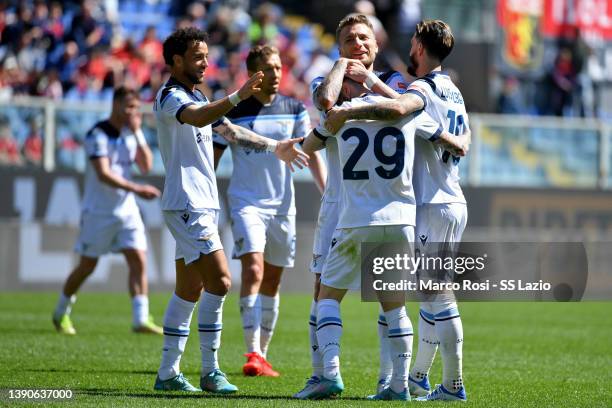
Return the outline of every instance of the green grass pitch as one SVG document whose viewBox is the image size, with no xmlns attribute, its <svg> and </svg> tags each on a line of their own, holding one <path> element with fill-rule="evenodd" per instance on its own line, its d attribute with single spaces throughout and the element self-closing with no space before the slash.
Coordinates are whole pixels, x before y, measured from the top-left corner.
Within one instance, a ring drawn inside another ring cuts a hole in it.
<svg viewBox="0 0 612 408">
<path fill-rule="evenodd" d="M 287 398 L 301 388 L 310 371 L 307 328 L 309 295 L 283 294 L 281 298 L 281 313 L 268 358 L 283 375 L 279 378 L 246 378 L 241 375 L 244 349 L 236 296 L 230 296 L 225 303 L 224 327 L 220 357 L 221 367 L 241 390 L 237 395 L 225 398 L 179 393 L 156 393 L 152 388 L 159 362 L 162 337 L 131 334 L 130 329 L 130 302 L 126 293 L 84 293 L 80 295 L 73 312 L 73 320 L 79 335 L 65 338 L 55 333 L 49 318 L 57 297 L 56 293 L 0 293 L 0 405 L 9 406 L 34 403 L 8 400 L 8 389 L 71 389 L 76 394 L 72 401 L 38 403 L 37 406 L 226 406 L 230 407 L 319 406 L 396 406 L 400 403 L 372 402 L 363 399 L 375 386 L 378 364 L 376 325 L 377 306 L 350 295 L 341 306 L 344 325 L 341 361 L 346 390 L 340 399 L 332 401 L 295 401 Z M 467 407 L 612 407 L 612 308 L 610 303 L 465 303 L 460 306 L 465 332 L 464 359 L 464 375 L 469 400 Z M 193 383 L 198 383 L 200 361 L 197 333 L 197 318 L 194 314 L 191 337 L 182 360 L 182 370 Z M 153 294 L 151 298 L 151 310 L 159 323 L 170 294 Z M 438 356 L 432 372 L 432 382 L 440 381 L 440 364 Z M 409 304 L 409 314 L 415 323 L 417 315 L 417 305 Z"/>
</svg>

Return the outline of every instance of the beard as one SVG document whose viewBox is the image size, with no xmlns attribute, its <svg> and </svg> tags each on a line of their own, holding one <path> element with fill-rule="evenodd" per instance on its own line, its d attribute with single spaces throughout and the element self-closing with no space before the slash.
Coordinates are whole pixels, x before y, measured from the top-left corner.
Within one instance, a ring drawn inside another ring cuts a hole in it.
<svg viewBox="0 0 612 408">
<path fill-rule="evenodd" d="M 185 77 L 193 84 L 199 84 L 203 82 L 203 81 L 197 74 L 189 72 L 185 72 Z"/>
<path fill-rule="evenodd" d="M 418 68 L 419 65 L 417 59 L 412 55 L 409 56 L 410 64 L 407 69 L 407 71 L 411 76 L 416 77 L 417 77 L 417 73 L 416 72 Z"/>
</svg>

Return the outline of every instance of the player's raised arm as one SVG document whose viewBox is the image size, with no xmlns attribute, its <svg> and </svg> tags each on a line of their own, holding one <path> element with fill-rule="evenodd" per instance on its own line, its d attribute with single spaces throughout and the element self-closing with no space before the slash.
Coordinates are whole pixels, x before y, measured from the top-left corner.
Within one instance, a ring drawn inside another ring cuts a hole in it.
<svg viewBox="0 0 612 408">
<path fill-rule="evenodd" d="M 194 104 L 186 106 L 180 113 L 178 117 L 180 121 L 198 127 L 203 127 L 213 123 L 229 111 L 242 100 L 248 98 L 254 93 L 260 90 L 259 86 L 261 83 L 264 74 L 261 72 L 256 72 L 247 80 L 239 90 L 217 101 L 212 102 L 209 104 L 198 106 Z"/>
<path fill-rule="evenodd" d="M 295 144 L 301 142 L 304 138 L 297 138 L 279 141 L 261 136 L 245 128 L 233 124 L 224 118 L 220 123 L 216 123 L 213 129 L 230 143 L 235 143 L 241 146 L 257 150 L 265 150 L 273 153 L 281 160 L 287 163 L 291 170 L 294 171 L 293 165 L 302 168 L 308 166 L 308 155 L 296 148 Z"/>
<path fill-rule="evenodd" d="M 137 142 L 137 146 L 136 155 L 134 160 L 139 169 L 142 174 L 146 174 L 152 169 L 153 159 L 153 155 L 147 143 L 141 127 L 142 123 L 142 114 L 139 112 L 134 112 L 128 119 L 128 127 L 135 137 Z"/>
<path fill-rule="evenodd" d="M 422 98 L 412 93 L 406 93 L 395 99 L 390 99 L 370 105 L 358 106 L 346 108 L 334 108 L 329 111 L 325 122 L 325 128 L 331 133 L 335 134 L 344 124 L 347 120 L 372 120 L 393 121 L 424 108 L 425 104 Z"/>
<path fill-rule="evenodd" d="M 337 60 L 332 69 L 322 82 L 316 89 L 313 95 L 313 101 L 317 109 L 321 111 L 326 111 L 332 108 L 336 103 L 340 94 L 342 86 L 342 82 L 346 71 L 349 60 L 345 58 L 341 58 Z"/>
</svg>

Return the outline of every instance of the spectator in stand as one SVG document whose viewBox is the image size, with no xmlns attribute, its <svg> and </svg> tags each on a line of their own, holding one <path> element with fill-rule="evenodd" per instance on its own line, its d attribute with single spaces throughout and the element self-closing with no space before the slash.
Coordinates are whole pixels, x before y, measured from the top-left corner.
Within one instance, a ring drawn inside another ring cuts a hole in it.
<svg viewBox="0 0 612 408">
<path fill-rule="evenodd" d="M 42 116 L 31 116 L 29 123 L 30 127 L 30 131 L 23 145 L 22 152 L 26 162 L 29 165 L 36 166 L 40 166 L 42 162 L 43 141 L 42 136 Z"/>
<path fill-rule="evenodd" d="M 577 75 L 573 62 L 573 56 L 572 51 L 568 48 L 564 47 L 560 49 L 549 77 L 550 94 L 549 101 L 549 112 L 556 116 L 564 116 L 567 109 L 571 108 L 572 104 L 572 94 L 576 85 Z"/>
<path fill-rule="evenodd" d="M 21 166 L 23 162 L 19 151 L 19 147 L 13 135 L 8 121 L 4 120 L 0 124 L 0 165 L 7 166 Z"/>
<path fill-rule="evenodd" d="M 256 16 L 249 29 L 249 37 L 252 44 L 269 44 L 279 46 L 277 37 L 279 34 L 278 22 L 280 19 L 282 13 L 279 7 L 271 3 L 262 3 L 256 10 L 254 14 Z"/>
<path fill-rule="evenodd" d="M 85 57 L 80 57 L 78 44 L 74 41 L 69 41 L 57 49 L 62 52 L 56 56 L 51 54 L 47 64 L 47 69 L 54 69 L 58 71 L 59 79 L 63 85 L 65 90 L 71 87 L 77 71 L 80 66 L 85 62 Z"/>
<path fill-rule="evenodd" d="M 139 50 L 142 54 L 146 62 L 152 66 L 156 68 L 164 68 L 163 53 L 163 45 L 157 36 L 157 34 L 155 26 L 148 26 L 146 30 L 142 41 L 139 46 Z"/>
<path fill-rule="evenodd" d="M 109 45 L 111 32 L 108 22 L 104 20 L 104 16 L 97 16 L 98 20 L 94 17 L 93 12 L 96 6 L 93 0 L 82 0 L 79 11 L 74 17 L 72 21 L 70 30 L 68 34 L 68 38 L 76 42 L 81 50 L 89 51 L 93 47 L 102 44 Z"/>
<path fill-rule="evenodd" d="M 512 77 L 504 78 L 502 90 L 498 98 L 496 109 L 497 113 L 508 114 L 520 114 L 525 113 L 525 109 L 519 87 L 519 83 L 516 78 Z"/>
</svg>

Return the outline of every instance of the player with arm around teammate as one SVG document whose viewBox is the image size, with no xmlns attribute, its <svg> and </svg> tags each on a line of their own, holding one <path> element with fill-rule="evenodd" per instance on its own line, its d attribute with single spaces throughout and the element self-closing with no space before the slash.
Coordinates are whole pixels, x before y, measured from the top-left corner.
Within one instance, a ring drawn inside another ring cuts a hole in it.
<svg viewBox="0 0 612 408">
<path fill-rule="evenodd" d="M 59 333 L 72 335 L 77 334 L 70 318 L 72 306 L 76 300 L 76 292 L 94 270 L 100 256 L 110 252 L 122 252 L 129 267 L 129 291 L 132 298 L 132 328 L 134 332 L 161 334 L 161 328 L 155 325 L 149 313 L 147 276 L 146 271 L 146 253 L 147 245 L 144 225 L 135 198 L 135 194 L 148 200 L 158 197 L 161 193 L 154 186 L 136 183 L 131 180 L 131 167 L 135 162 L 142 174 L 146 174 L 152 167 L 152 155 L 141 128 L 140 98 L 136 91 L 123 87 L 114 90 L 111 116 L 107 119 L 97 123 L 87 134 L 85 141 L 85 150 L 89 157 L 85 178 L 85 189 L 82 207 L 80 233 L 74 250 L 81 255 L 79 263 L 67 278 L 53 315 L 53 323 Z"/>
<path fill-rule="evenodd" d="M 301 399 L 321 399 L 340 394 L 344 388 L 339 370 L 339 344 L 342 327 L 338 305 L 348 289 L 358 289 L 360 284 L 359 244 L 366 241 L 401 242 L 412 245 L 414 238 L 415 202 L 411 184 L 414 138 L 418 123 L 426 137 L 435 137 L 444 133 L 437 123 L 415 114 L 399 121 L 391 122 L 358 121 L 349 123 L 336 134 L 342 172 L 340 200 L 340 217 L 333 236 L 329 255 L 322 274 L 316 314 L 316 333 L 318 344 L 323 356 L 323 374 L 319 380 L 302 391 Z M 373 398 L 408 400 L 407 385 L 407 368 L 410 357 L 412 329 L 403 304 L 398 302 L 381 302 L 390 329 L 389 336 L 393 365 L 393 376 L 389 386 Z M 324 138 L 332 136 L 320 127 L 305 140 L 304 147 L 306 152 L 322 147 Z M 348 96 L 362 95 L 365 90 L 361 85 L 347 78 L 343 86 Z M 372 104 L 384 98 L 369 95 L 341 105 L 346 106 Z"/>
<path fill-rule="evenodd" d="M 274 158 L 262 161 L 262 156 L 270 154 L 263 150 L 254 149 L 233 144 L 231 150 L 234 166 L 227 193 L 231 216 L 231 223 L 234 240 L 233 258 L 241 261 L 242 275 L 239 301 L 248 361 L 243 365 L 243 373 L 248 376 L 279 376 L 266 359 L 268 349 L 279 314 L 279 293 L 281 278 L 284 268 L 293 267 L 295 250 L 295 208 L 294 187 L 290 171 L 284 163 Z M 277 141 L 306 136 L 310 130 L 310 120 L 304 104 L 295 99 L 278 93 L 282 69 L 281 59 L 277 48 L 267 45 L 258 45 L 251 49 L 246 60 L 249 76 L 259 71 L 264 73 L 260 90 L 241 102 L 226 114 L 226 118 L 236 125 L 251 129 L 259 134 Z M 325 168 L 318 154 L 313 154 L 310 161 L 310 169 L 318 185 L 324 184 L 325 180 L 320 170 Z M 218 135 L 214 135 L 215 163 L 221 158 L 228 142 Z"/>
<path fill-rule="evenodd" d="M 167 391 L 201 391 L 189 383 L 180 371 L 179 364 L 190 330 L 190 323 L 195 305 L 199 300 L 198 325 L 202 363 L 200 386 L 203 391 L 221 394 L 235 393 L 237 389 L 219 368 L 217 353 L 221 339 L 223 302 L 232 282 L 217 228 L 219 206 L 213 155 L 212 128 L 229 141 L 245 147 L 270 151 L 283 161 L 300 167 L 307 164 L 307 156 L 294 147 L 301 139 L 277 141 L 262 137 L 246 129 L 232 124 L 222 116 L 240 102 L 258 91 L 263 74 L 259 72 L 253 75 L 239 90 L 220 100 L 211 102 L 195 87 L 204 81 L 204 73 L 208 65 L 208 50 L 205 33 L 194 28 L 178 29 L 166 39 L 163 45 L 164 60 L 171 70 L 171 76 L 158 92 L 154 105 L 160 150 L 166 173 L 162 203 L 163 217 L 176 242 L 176 289 L 169 302 L 164 318 L 164 341 L 161 362 L 153 389 Z"/>
<path fill-rule="evenodd" d="M 365 15 L 351 14 L 340 20 L 336 30 L 336 39 L 341 58 L 335 63 L 331 71 L 324 77 L 317 77 L 312 82 L 310 88 L 314 104 L 321 114 L 336 105 L 340 95 L 344 78 L 348 77 L 360 83 L 365 83 L 372 91 L 385 96 L 392 97 L 404 91 L 407 86 L 402 75 L 396 71 L 378 72 L 372 69 L 378 50 L 372 25 Z M 310 267 L 311 272 L 315 273 L 314 294 L 309 315 L 309 331 L 312 374 L 301 391 L 293 395 L 296 398 L 307 398 L 312 387 L 318 382 L 322 375 L 322 362 L 316 338 L 316 306 L 320 283 L 320 275 L 325 264 L 331 241 L 338 219 L 338 201 L 340 172 L 336 141 L 330 138 L 326 146 L 328 173 L 326 186 L 319 213 L 313 246 L 313 257 Z M 391 367 L 383 367 L 380 372 L 390 373 Z M 383 326 L 379 325 L 379 335 L 384 337 Z M 382 346 L 381 353 L 387 353 L 387 348 Z"/>
<path fill-rule="evenodd" d="M 462 152 L 466 153 L 470 138 L 468 117 L 461 93 L 441 68 L 442 62 L 453 48 L 454 40 L 450 27 L 441 20 L 425 20 L 417 25 L 410 52 L 410 72 L 419 78 L 410 85 L 407 93 L 392 101 L 385 101 L 366 110 L 361 108 L 340 109 L 330 112 L 327 127 L 332 130 L 342 127 L 346 120 L 359 119 L 394 119 L 400 117 L 415 106 L 422 106 L 430 116 L 444 125 L 462 145 Z M 467 205 L 459 184 L 459 155 L 441 146 L 417 140 L 414 172 L 417 203 L 417 243 L 422 254 L 433 253 L 442 249 L 455 251 L 467 223 Z M 415 363 L 411 370 L 409 381 L 411 393 L 428 400 L 467 400 L 462 375 L 462 360 L 463 328 L 455 299 L 452 293 L 447 293 L 421 303 L 419 322 L 419 345 Z M 439 344 L 441 353 L 443 369 L 443 380 L 440 386 L 431 391 L 428 376 Z M 446 248 L 437 248 L 442 244 Z"/>
</svg>

